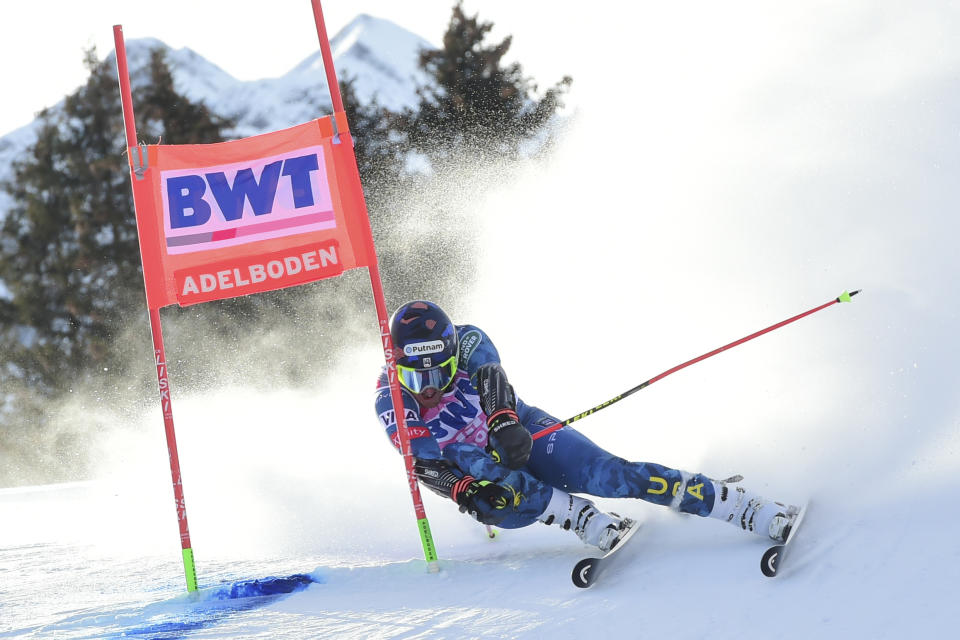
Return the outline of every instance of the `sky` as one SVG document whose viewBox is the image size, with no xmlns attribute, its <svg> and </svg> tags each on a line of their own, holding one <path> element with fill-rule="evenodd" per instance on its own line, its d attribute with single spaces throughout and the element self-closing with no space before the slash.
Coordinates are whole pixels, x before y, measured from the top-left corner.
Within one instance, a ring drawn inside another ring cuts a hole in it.
<svg viewBox="0 0 960 640">
<path fill-rule="evenodd" d="M 122 24 L 125 38 L 155 37 L 175 48 L 188 47 L 242 81 L 282 75 L 317 49 L 318 43 L 310 0 L 273 0 L 268 3 L 229 3 L 188 0 L 168 0 L 155 4 L 125 0 L 15 2 L 4 0 L 0 34 L 0 82 L 5 88 L 0 107 L 0 136 L 31 122 L 39 110 L 54 104 L 81 84 L 87 76 L 82 62 L 84 50 L 94 44 L 101 58 L 114 48 L 112 25 Z M 557 76 L 546 80 L 551 83 L 567 72 L 553 70 L 556 51 L 551 56 L 537 46 L 538 32 L 542 32 L 544 11 L 560 17 L 568 4 L 539 2 L 516 3 L 499 0 L 465 2 L 466 11 L 496 24 L 494 35 L 516 34 L 513 53 L 530 66 L 531 73 L 542 71 Z M 424 0 L 402 3 L 389 0 L 328 0 L 322 4 L 330 38 L 358 14 L 365 13 L 391 21 L 435 43 L 439 43 L 450 16 L 453 0 Z"/>
</svg>

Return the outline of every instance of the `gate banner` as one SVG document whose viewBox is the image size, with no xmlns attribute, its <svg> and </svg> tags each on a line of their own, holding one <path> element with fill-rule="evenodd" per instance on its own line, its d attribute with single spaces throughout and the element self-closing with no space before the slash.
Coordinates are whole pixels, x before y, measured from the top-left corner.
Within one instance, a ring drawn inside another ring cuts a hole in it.
<svg viewBox="0 0 960 640">
<path fill-rule="evenodd" d="M 366 238 L 366 212 L 348 135 L 335 136 L 332 118 L 326 117 L 284 130 L 235 141 L 202 145 L 146 145 L 130 149 L 135 204 L 148 306 L 153 310 L 176 303 L 182 306 L 284 288 L 339 275 L 345 270 L 369 265 Z"/>
</svg>

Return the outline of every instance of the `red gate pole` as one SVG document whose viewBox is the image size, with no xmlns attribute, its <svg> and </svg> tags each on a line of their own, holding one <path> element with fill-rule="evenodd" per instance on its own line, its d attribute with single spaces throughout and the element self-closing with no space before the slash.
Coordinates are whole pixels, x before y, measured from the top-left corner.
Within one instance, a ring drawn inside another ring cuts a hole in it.
<svg viewBox="0 0 960 640">
<path fill-rule="evenodd" d="M 320 0 L 312 0 L 312 4 L 321 50 L 325 73 L 331 97 L 332 105 L 335 114 L 337 113 L 344 112 L 344 108 L 340 91 L 333 63 L 332 55 L 324 21 L 321 4 Z"/>
<path fill-rule="evenodd" d="M 197 582 L 193 552 L 191 545 L 183 491 L 174 425 L 171 400 L 159 309 L 149 308 L 149 317 L 154 347 L 161 406 L 163 417 L 170 464 L 172 483 L 179 525 L 183 561 L 188 591 L 197 591 Z M 128 153 L 132 155 L 139 152 L 136 131 L 125 47 L 121 24 L 113 27 L 124 123 Z M 135 178 L 131 174 L 131 185 Z"/>
<path fill-rule="evenodd" d="M 418 482 L 414 469 L 414 461 L 405 419 L 402 397 L 396 370 L 394 351 L 389 325 L 389 320 L 367 208 L 361 186 L 358 190 L 364 213 L 363 219 L 366 251 L 369 258 L 368 268 L 380 329 L 382 343 L 402 456 L 405 464 L 409 488 L 413 503 L 425 558 L 429 572 L 440 571 L 436 550 L 423 504 Z M 353 156 L 353 146 L 339 88 L 324 22 L 320 0 L 312 0 L 312 4 L 326 77 L 334 110 L 334 118 L 340 134 Z"/>
</svg>

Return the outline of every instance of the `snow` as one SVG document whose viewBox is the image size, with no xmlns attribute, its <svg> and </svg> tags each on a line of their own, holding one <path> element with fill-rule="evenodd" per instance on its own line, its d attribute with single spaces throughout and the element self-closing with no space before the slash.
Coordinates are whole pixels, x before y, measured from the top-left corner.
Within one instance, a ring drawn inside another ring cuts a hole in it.
<svg viewBox="0 0 960 640">
<path fill-rule="evenodd" d="M 338 75 L 355 79 L 357 94 L 361 101 L 368 102 L 375 98 L 381 105 L 396 111 L 415 105 L 417 101 L 415 91 L 418 86 L 426 84 L 429 80 L 417 64 L 420 50 L 435 47 L 430 42 L 421 37 L 399 28 L 391 22 L 366 15 L 359 15 L 331 39 L 331 47 Z M 291 80 L 295 79 L 308 86 L 318 78 L 325 78 L 321 55 L 318 51 L 298 65 L 287 75 Z"/>
<path fill-rule="evenodd" d="M 13 177 L 12 165 L 28 147 L 35 143 L 39 130 L 39 120 L 17 129 L 0 138 L 0 183 Z M 12 200 L 4 189 L 0 189 L 0 222 L 5 217 L 5 213 L 12 204 Z M 0 291 L 2 291 L 3 284 L 0 282 Z"/>
<path fill-rule="evenodd" d="M 826 4 L 752 9 L 751 21 L 726 6 L 707 10 L 695 24 L 678 7 L 639 21 L 610 21 L 591 69 L 571 70 L 580 88 L 578 119 L 549 161 L 519 167 L 474 167 L 449 179 L 450 201 L 484 187 L 469 213 L 483 251 L 474 262 L 443 276 L 472 284 L 466 299 L 451 304 L 456 319 L 480 325 L 493 336 L 520 397 L 563 417 L 577 414 L 677 364 L 856 288 L 861 295 L 691 367 L 577 423 L 582 433 L 621 456 L 663 463 L 721 478 L 741 472 L 746 487 L 774 498 L 814 504 L 791 559 L 775 581 L 759 574 L 763 542 L 720 522 L 679 515 L 635 500 L 601 500 L 604 507 L 645 521 L 627 559 L 590 591 L 573 588 L 568 572 L 586 550 L 572 534 L 539 525 L 485 539 L 483 528 L 431 493 L 424 496 L 443 571 L 427 574 L 401 464 L 377 426 L 370 392 L 382 357 L 374 334 L 342 356 L 342 365 L 310 390 L 182 389 L 171 371 L 185 495 L 201 587 L 309 572 L 318 582 L 285 598 L 228 604 L 186 599 L 163 432 L 153 396 L 135 421 L 124 415 L 94 440 L 100 478 L 87 484 L 0 489 L 0 638 L 184 637 L 189 638 L 574 638 L 605 636 L 691 638 L 941 638 L 955 634 L 960 434 L 957 266 L 956 114 L 960 106 L 955 80 L 960 63 L 953 12 Z M 323 344 L 304 348 L 304 370 Z"/>
<path fill-rule="evenodd" d="M 882 505 L 850 507 L 831 495 L 819 495 L 785 574 L 773 581 L 759 575 L 759 558 L 764 544 L 720 523 L 682 518 L 646 505 L 616 501 L 620 510 L 647 519 L 624 560 L 590 591 L 577 590 L 570 582 L 570 569 L 586 550 L 573 536 L 542 526 L 507 532 L 488 542 L 481 527 L 460 516 L 452 505 L 430 499 L 427 506 L 442 560 L 440 574 L 426 573 L 402 482 L 370 487 L 371 467 L 302 473 L 302 493 L 289 512 L 276 502 L 297 493 L 278 468 L 273 486 L 265 469 L 256 470 L 231 491 L 232 481 L 217 483 L 194 464 L 186 478 L 201 585 L 205 589 L 240 580 L 308 572 L 318 581 L 306 590 L 260 604 L 196 602 L 184 597 L 171 500 L 150 487 L 91 484 L 6 490 L 0 493 L 0 513 L 16 526 L 4 528 L 0 544 L 3 577 L 0 637 L 63 638 L 144 637 L 139 630 L 168 625 L 179 634 L 151 637 L 246 638 L 369 637 L 589 637 L 598 632 L 698 638 L 823 637 L 940 637 L 954 626 L 950 609 L 960 553 L 953 542 L 956 529 L 943 514 L 942 498 L 929 492 L 903 491 Z M 375 485 L 403 473 L 397 461 L 374 453 Z M 267 488 L 250 493 L 257 480 L 267 480 Z M 942 489 L 950 493 L 958 488 L 955 479 Z"/>
</svg>

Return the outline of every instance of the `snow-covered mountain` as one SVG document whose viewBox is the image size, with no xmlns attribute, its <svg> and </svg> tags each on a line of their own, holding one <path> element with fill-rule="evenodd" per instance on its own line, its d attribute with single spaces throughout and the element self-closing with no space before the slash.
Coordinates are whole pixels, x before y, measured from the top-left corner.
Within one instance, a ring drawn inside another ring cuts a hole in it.
<svg viewBox="0 0 960 640">
<path fill-rule="evenodd" d="M 319 49 L 284 75 L 252 81 L 239 81 L 189 48 L 172 49 L 156 38 L 132 39 L 126 43 L 132 84 L 146 82 L 146 65 L 151 51 L 158 47 L 166 50 L 176 89 L 194 101 L 202 101 L 216 113 L 235 119 L 238 125 L 230 134 L 237 137 L 245 137 L 298 124 L 330 112 L 330 98 Z M 359 15 L 330 40 L 339 79 L 353 78 L 360 101 L 366 102 L 375 99 L 384 106 L 396 110 L 415 104 L 417 87 L 426 82 L 426 77 L 418 67 L 419 51 L 434 46 L 425 39 L 388 21 L 367 15 Z M 11 164 L 35 142 L 39 120 L 0 137 L 0 180 L 9 177 Z M 10 204 L 5 193 L 0 193 L 0 220 Z M 113 60 L 116 54 L 111 52 L 107 58 Z"/>
<path fill-rule="evenodd" d="M 169 52 L 169 60 L 177 90 L 193 100 L 202 101 L 215 112 L 235 119 L 238 123 L 233 135 L 244 137 L 301 123 L 330 111 L 329 92 L 319 49 L 282 76 L 245 82 L 237 80 L 187 47 Z M 366 103 L 373 99 L 394 110 L 413 105 L 416 99 L 415 88 L 427 81 L 417 64 L 420 49 L 432 47 L 428 41 L 388 21 L 361 14 L 332 38 L 331 47 L 339 79 L 354 78 L 359 98 Z M 148 40 L 134 40 L 127 44 L 131 67 L 137 68 L 143 65 L 150 50 L 164 43 Z"/>
</svg>

